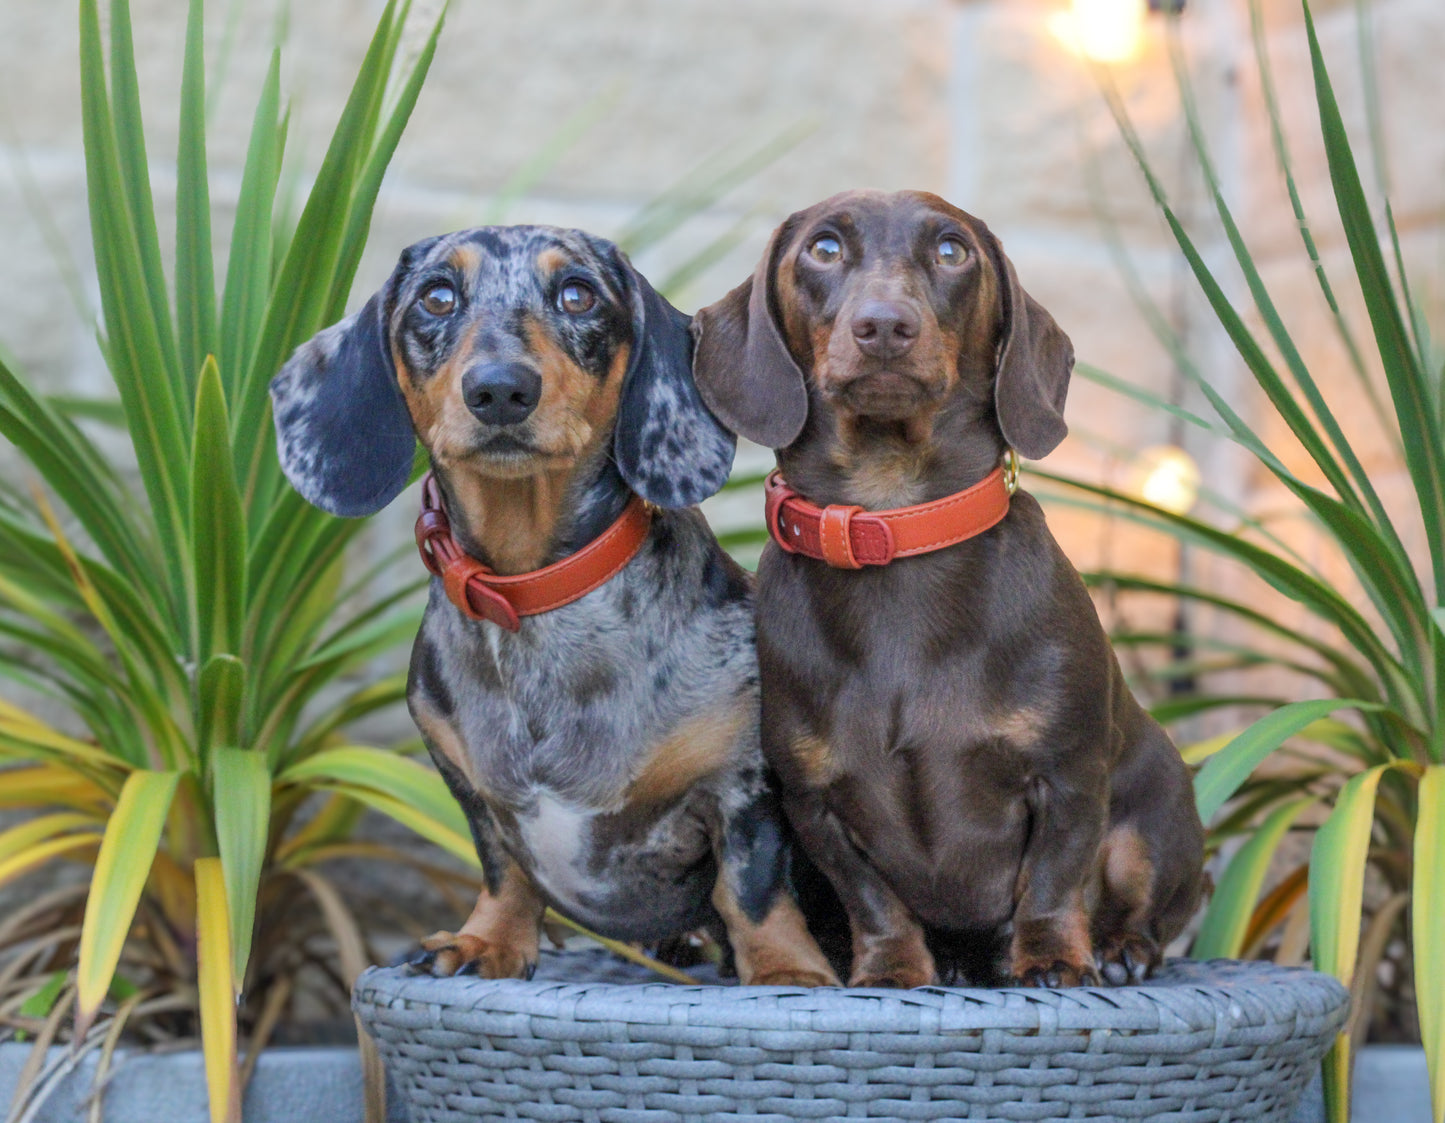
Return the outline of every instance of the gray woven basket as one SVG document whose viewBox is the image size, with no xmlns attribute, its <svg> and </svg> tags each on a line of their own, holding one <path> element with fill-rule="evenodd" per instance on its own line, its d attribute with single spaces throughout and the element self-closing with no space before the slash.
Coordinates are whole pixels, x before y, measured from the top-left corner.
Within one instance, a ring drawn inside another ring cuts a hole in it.
<svg viewBox="0 0 1445 1123">
<path fill-rule="evenodd" d="M 1333 978 L 1262 963 L 1174 961 L 1144 987 L 1057 990 L 927 988 L 909 991 L 675 985 L 658 982 L 598 950 L 547 954 L 533 981 L 416 977 L 400 969 L 371 969 L 358 979 L 353 1002 L 408 1101 L 413 1123 L 512 1119 L 620 1123 L 708 1120 L 868 1119 L 1263 1121 L 1285 1123 L 1327 1046 L 1347 1018 L 1348 994 Z"/>
</svg>

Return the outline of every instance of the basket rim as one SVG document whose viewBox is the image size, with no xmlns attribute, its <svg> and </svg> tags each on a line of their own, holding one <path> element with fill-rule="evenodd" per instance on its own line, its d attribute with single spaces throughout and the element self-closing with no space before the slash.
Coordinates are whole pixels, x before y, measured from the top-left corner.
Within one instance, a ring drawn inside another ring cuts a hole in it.
<svg viewBox="0 0 1445 1123">
<path fill-rule="evenodd" d="M 1336 978 L 1309 969 L 1280 967 L 1264 961 L 1171 960 L 1159 976 L 1143 984 L 1118 988 L 1084 987 L 1067 989 L 931 987 L 910 990 L 686 985 L 655 981 L 632 983 L 430 977 L 412 974 L 404 968 L 370 968 L 356 980 L 352 1004 L 362 1016 L 378 1021 L 470 1021 L 479 1015 L 550 1017 L 584 1023 L 690 1024 L 728 1028 L 917 1033 L 1002 1029 L 1025 1033 L 1108 1030 L 1123 1033 L 1186 1033 L 1300 1022 L 1343 1021 L 1350 995 Z"/>
</svg>

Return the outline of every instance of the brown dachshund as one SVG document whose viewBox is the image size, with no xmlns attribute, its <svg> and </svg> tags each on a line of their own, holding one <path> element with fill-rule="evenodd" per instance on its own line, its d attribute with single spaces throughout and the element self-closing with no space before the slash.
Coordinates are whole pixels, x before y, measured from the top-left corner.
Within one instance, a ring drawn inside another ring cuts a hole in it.
<svg viewBox="0 0 1445 1123">
<path fill-rule="evenodd" d="M 911 987 L 946 977 L 1052 986 L 1142 979 L 1185 925 L 1200 897 L 1203 835 L 1186 768 L 1168 737 L 1131 696 L 1082 581 L 1051 536 L 1038 503 L 999 471 L 1010 450 L 1034 459 L 1051 452 L 1067 432 L 1061 413 L 1073 362 L 1071 343 L 1052 318 L 1023 291 L 998 242 L 983 223 L 929 193 L 847 192 L 793 215 L 775 233 L 753 278 L 695 317 L 695 381 L 715 414 L 738 433 L 776 449 L 781 476 L 770 496 L 771 542 L 759 565 L 758 631 L 765 753 L 782 780 L 786 811 L 809 856 L 826 875 L 851 922 L 852 985 Z M 983 509 L 964 540 L 928 538 L 930 527 L 982 499 Z"/>
</svg>

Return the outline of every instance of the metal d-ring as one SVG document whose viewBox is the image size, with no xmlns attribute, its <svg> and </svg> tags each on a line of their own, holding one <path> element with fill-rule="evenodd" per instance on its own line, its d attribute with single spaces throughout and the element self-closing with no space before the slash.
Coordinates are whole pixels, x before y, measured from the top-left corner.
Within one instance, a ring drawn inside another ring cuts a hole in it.
<svg viewBox="0 0 1445 1123">
<path fill-rule="evenodd" d="M 1012 448 L 1008 448 L 1004 455 L 1004 479 L 1009 495 L 1014 494 L 1018 486 L 1020 471 L 1020 464 L 1017 452 Z"/>
</svg>

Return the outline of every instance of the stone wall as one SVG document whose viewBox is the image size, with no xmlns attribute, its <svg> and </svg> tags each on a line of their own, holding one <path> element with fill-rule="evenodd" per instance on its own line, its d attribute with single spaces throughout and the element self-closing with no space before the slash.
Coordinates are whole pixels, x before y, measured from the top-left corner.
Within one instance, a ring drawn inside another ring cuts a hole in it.
<svg viewBox="0 0 1445 1123">
<path fill-rule="evenodd" d="M 1315 471 L 1266 410 L 1179 258 L 1087 70 L 1048 29 L 1065 0 L 687 0 L 601 0 L 591 5 L 454 0 L 434 68 L 385 186 L 353 304 L 384 278 L 399 248 L 424 234 L 495 219 L 576 224 L 619 235 L 663 189 L 712 174 L 777 140 L 780 154 L 637 258 L 650 275 L 661 277 L 719 238 L 732 247 L 673 295 L 685 309 L 714 299 L 747 273 L 773 225 L 789 212 L 846 186 L 919 187 L 941 192 L 985 219 L 1006 244 L 1024 284 L 1072 335 L 1080 358 L 1207 413 L 1132 304 L 1099 216 L 1109 214 L 1146 290 L 1184 337 L 1202 372 L 1309 479 Z M 0 6 L 0 343 L 35 380 L 54 392 L 99 394 L 107 385 L 89 321 L 95 302 L 85 203 L 73 6 L 19 0 Z M 1308 361 L 1392 502 L 1408 507 L 1408 488 L 1328 319 L 1278 181 L 1253 63 L 1245 0 L 1190 0 L 1181 25 L 1224 189 Z M 1445 11 L 1437 0 L 1374 0 L 1393 197 L 1414 285 L 1439 306 L 1445 132 L 1437 127 Z M 1288 509 L 1275 485 L 1230 444 L 1171 423 L 1164 415 L 1076 377 L 1068 413 L 1074 433 L 1049 465 L 1120 483 L 1138 447 L 1180 440 L 1201 460 L 1207 485 L 1228 501 L 1262 514 Z M 379 0 L 318 0 L 292 5 L 284 71 L 298 177 L 318 160 L 380 5 Z M 229 226 L 256 86 L 273 42 L 279 5 L 267 0 L 216 1 L 207 27 L 214 100 L 209 146 L 218 234 Z M 1238 301 L 1247 299 L 1189 157 L 1160 20 L 1152 19 L 1141 54 L 1112 73 L 1179 210 Z M 1263 0 L 1268 38 L 1304 199 L 1328 267 L 1367 351 L 1369 340 L 1331 210 L 1295 0 Z M 183 21 L 175 2 L 134 0 L 134 18 L 158 207 L 172 207 L 175 111 Z M 1181 564 L 1200 580 L 1235 588 L 1238 576 L 1129 525 L 1057 506 L 1050 517 L 1072 558 L 1171 576 Z M 1320 30 L 1351 128 L 1364 135 L 1354 3 L 1316 0 Z M 580 116 L 591 121 L 503 212 L 497 203 L 513 176 Z M 1349 573 L 1292 514 L 1277 527 L 1342 584 Z M 757 517 L 750 498 L 713 511 L 722 523 Z M 1167 621 L 1172 604 L 1135 602 L 1140 621 Z M 405 535 L 408 515 L 399 505 L 377 534 Z"/>
</svg>

